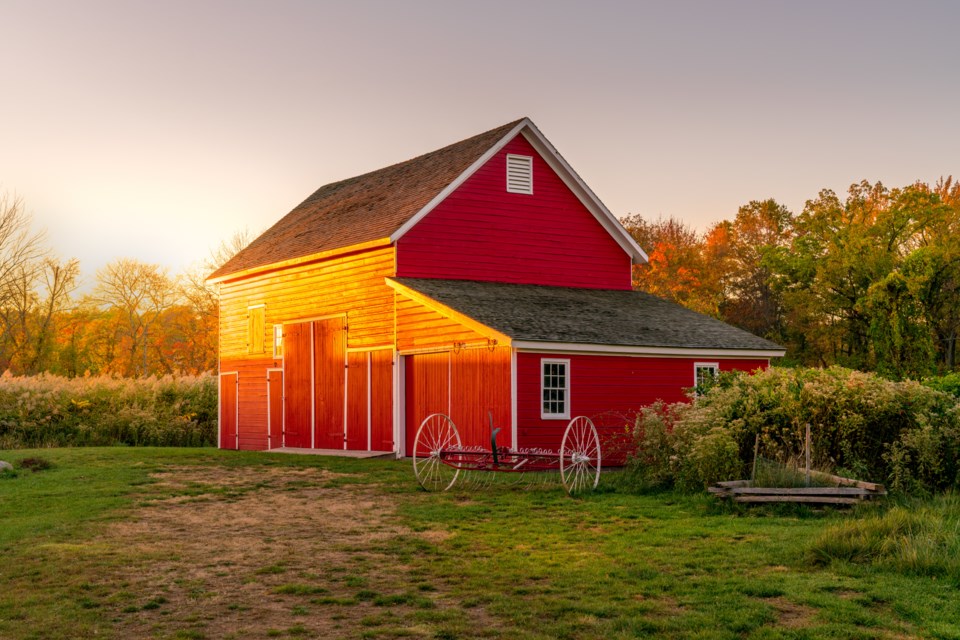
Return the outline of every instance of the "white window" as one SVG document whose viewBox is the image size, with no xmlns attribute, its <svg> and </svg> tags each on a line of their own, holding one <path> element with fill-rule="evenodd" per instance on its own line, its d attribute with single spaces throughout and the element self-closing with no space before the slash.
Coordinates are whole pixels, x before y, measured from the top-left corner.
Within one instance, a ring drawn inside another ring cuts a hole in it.
<svg viewBox="0 0 960 640">
<path fill-rule="evenodd" d="M 712 363 L 698 362 L 694 364 L 694 392 L 698 397 L 706 387 L 715 380 L 719 373 L 719 363 Z"/>
<path fill-rule="evenodd" d="M 283 357 L 283 329 L 282 325 L 278 324 L 273 326 L 273 357 L 276 359 Z"/>
<path fill-rule="evenodd" d="M 542 366 L 541 387 L 542 392 L 541 419 L 569 419 L 570 361 L 565 359 L 544 359 L 540 362 Z"/>
<path fill-rule="evenodd" d="M 506 180 L 507 192 L 523 194 L 533 194 L 532 163 L 532 157 L 518 155 L 508 154 L 506 158 Z"/>
</svg>

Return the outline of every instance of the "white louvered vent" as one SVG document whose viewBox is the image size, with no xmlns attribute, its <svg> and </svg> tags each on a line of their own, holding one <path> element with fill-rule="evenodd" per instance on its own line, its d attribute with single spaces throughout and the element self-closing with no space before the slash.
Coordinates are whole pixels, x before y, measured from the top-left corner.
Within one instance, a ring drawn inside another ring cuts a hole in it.
<svg viewBox="0 0 960 640">
<path fill-rule="evenodd" d="M 507 192 L 514 193 L 529 194 L 533 194 L 532 157 L 518 155 L 508 154 L 506 159 L 507 185 Z"/>
</svg>

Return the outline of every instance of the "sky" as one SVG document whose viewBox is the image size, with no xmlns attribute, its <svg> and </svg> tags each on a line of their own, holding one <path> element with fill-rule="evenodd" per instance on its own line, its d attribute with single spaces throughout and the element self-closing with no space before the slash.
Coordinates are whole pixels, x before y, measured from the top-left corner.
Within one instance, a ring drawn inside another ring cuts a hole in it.
<svg viewBox="0 0 960 640">
<path fill-rule="evenodd" d="M 104 264 L 124 256 L 182 271 L 238 231 L 262 232 L 320 186 L 410 158 L 525 116 L 529 116 L 614 214 L 677 218 L 702 231 L 752 200 L 773 198 L 797 213 L 823 189 L 844 190 L 863 179 L 893 187 L 960 174 L 959 2 L 804 1 L 463 1 L 129 0 L 0 0 L 0 192 L 20 196 L 57 256 L 78 258 L 88 283 Z"/>
</svg>

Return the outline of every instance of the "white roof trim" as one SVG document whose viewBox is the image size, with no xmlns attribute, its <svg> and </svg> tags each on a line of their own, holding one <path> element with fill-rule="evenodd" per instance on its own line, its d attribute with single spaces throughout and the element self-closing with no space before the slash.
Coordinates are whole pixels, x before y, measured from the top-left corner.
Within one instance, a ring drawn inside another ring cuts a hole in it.
<svg viewBox="0 0 960 640">
<path fill-rule="evenodd" d="M 782 357 L 787 350 L 769 350 L 690 348 L 639 346 L 569 343 L 542 341 L 528 341 L 514 340 L 512 346 L 519 351 L 547 353 L 573 353 L 603 355 L 613 355 L 706 358 L 765 358 Z"/>
<path fill-rule="evenodd" d="M 395 243 L 426 216 L 514 138 L 517 134 L 522 132 L 524 136 L 552 169 L 630 257 L 632 262 L 637 264 L 646 263 L 648 258 L 644 251 L 633 239 L 626 230 L 533 123 L 529 118 L 524 118 L 519 123 L 428 203 L 390 236 L 391 243 Z"/>
<path fill-rule="evenodd" d="M 630 235 L 616 217 L 607 208 L 536 126 L 530 121 L 527 130 L 522 132 L 524 136 L 557 174 L 631 258 L 633 263 L 640 264 L 648 262 L 648 256 Z"/>
<path fill-rule="evenodd" d="M 528 118 L 524 118 L 511 130 L 437 195 L 389 237 L 392 244 L 396 242 L 435 208 L 496 154 L 525 127 L 532 124 Z"/>
</svg>

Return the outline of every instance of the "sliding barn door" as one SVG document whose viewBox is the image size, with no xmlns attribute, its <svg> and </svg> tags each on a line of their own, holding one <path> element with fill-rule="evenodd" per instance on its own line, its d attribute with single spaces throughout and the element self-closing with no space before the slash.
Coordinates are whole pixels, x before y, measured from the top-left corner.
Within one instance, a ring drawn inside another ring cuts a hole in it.
<svg viewBox="0 0 960 640">
<path fill-rule="evenodd" d="M 312 446 L 311 437 L 311 429 L 313 413 L 312 400 L 312 323 L 306 322 L 284 325 L 284 372 L 285 396 L 283 406 L 283 433 L 281 438 L 276 441 L 286 447 L 308 448 Z"/>
<path fill-rule="evenodd" d="M 313 321 L 314 387 L 314 412 L 315 448 L 326 449 L 344 449 L 346 438 L 345 430 L 346 352 L 346 333 L 343 317 Z"/>
<path fill-rule="evenodd" d="M 219 378 L 220 386 L 220 395 L 219 424 L 220 435 L 219 448 L 224 449 L 238 449 L 239 434 L 238 429 L 238 373 L 222 373 Z"/>
</svg>

